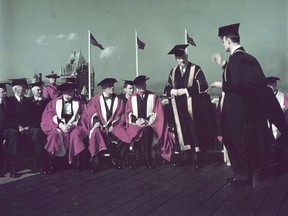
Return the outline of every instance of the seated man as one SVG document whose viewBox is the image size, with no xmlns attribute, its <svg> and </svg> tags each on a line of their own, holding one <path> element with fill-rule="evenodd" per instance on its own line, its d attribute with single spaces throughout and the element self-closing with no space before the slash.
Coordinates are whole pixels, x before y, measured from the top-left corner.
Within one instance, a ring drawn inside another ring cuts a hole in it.
<svg viewBox="0 0 288 216">
<path fill-rule="evenodd" d="M 7 108 L 7 100 L 6 102 L 7 96 L 7 91 L 6 84 L 8 83 L 0 83 L 0 177 L 4 177 L 5 172 L 4 167 L 4 161 L 5 155 L 3 151 L 4 132 L 6 127 L 7 127 L 7 123 L 9 123 L 9 120 Z"/>
<path fill-rule="evenodd" d="M 54 170 L 54 162 L 55 156 L 61 157 L 65 156 L 67 151 L 69 151 L 68 156 L 69 163 L 75 162 L 75 171 L 79 172 L 83 169 L 82 165 L 83 150 L 85 149 L 85 145 L 82 140 L 81 134 L 78 130 L 74 130 L 80 125 L 80 117 L 82 113 L 86 108 L 86 104 L 80 101 L 80 99 L 74 96 L 75 88 L 78 86 L 74 83 L 67 82 L 58 86 L 57 88 L 63 95 L 51 101 L 46 107 L 43 113 L 42 118 L 42 128 L 47 136 L 47 145 L 46 143 L 45 148 L 50 155 L 50 169 Z M 73 159 L 76 157 L 76 160 Z"/>
<path fill-rule="evenodd" d="M 164 110 L 159 96 L 156 94 L 147 90 L 146 86 L 146 82 L 149 78 L 142 75 L 135 78 L 133 82 L 137 90 L 128 100 L 126 106 L 125 112 L 125 116 L 127 120 L 127 128 L 126 130 L 134 145 L 132 150 L 135 152 L 135 162 L 131 165 L 131 169 L 139 165 L 139 157 L 144 152 L 147 165 L 148 168 L 154 168 L 156 164 L 155 163 L 157 152 L 166 160 L 170 161 L 171 157 L 172 148 L 175 141 L 173 136 L 168 131 L 168 126 L 167 121 L 164 115 Z"/>
<path fill-rule="evenodd" d="M 43 148 L 46 142 L 45 135 L 40 128 L 35 127 L 35 123 L 36 121 L 33 103 L 26 97 L 24 95 L 26 91 L 27 85 L 26 79 L 18 79 L 12 80 L 12 87 L 14 94 L 14 96 L 7 98 L 7 110 L 9 117 L 9 125 L 5 131 L 5 140 L 6 138 L 5 148 L 8 160 L 11 167 L 10 177 L 14 178 L 18 176 L 17 171 L 18 160 L 19 156 L 34 156 L 36 160 L 41 164 L 38 165 L 44 169 L 42 162 L 42 156 Z"/>
<path fill-rule="evenodd" d="M 123 125 L 121 118 L 124 112 L 123 102 L 118 96 L 114 94 L 114 83 L 118 81 L 113 78 L 106 78 L 97 84 L 102 87 L 102 93 L 99 94 L 93 97 L 89 103 L 87 109 L 87 116 L 86 114 L 88 128 L 89 138 L 89 150 L 92 158 L 91 159 L 92 173 L 98 171 L 100 162 L 100 153 L 105 150 L 109 151 L 112 157 L 112 162 L 116 169 L 121 169 L 123 156 L 125 149 L 125 143 L 130 143 L 130 139 L 122 126 L 115 129 L 114 127 L 119 124 Z"/>
</svg>

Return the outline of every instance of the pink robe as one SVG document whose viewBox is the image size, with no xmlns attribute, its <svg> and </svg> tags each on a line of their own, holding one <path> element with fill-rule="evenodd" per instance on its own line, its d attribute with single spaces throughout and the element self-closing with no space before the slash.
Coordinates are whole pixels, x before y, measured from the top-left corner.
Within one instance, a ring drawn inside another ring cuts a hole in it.
<svg viewBox="0 0 288 216">
<path fill-rule="evenodd" d="M 154 93 L 150 92 L 148 95 L 147 104 L 147 116 L 150 116 L 149 124 L 152 128 L 154 132 L 154 136 L 153 145 L 156 145 L 158 153 L 166 160 L 169 161 L 171 160 L 172 150 L 175 142 L 175 138 L 173 134 L 168 131 L 168 124 L 164 114 L 164 109 L 160 99 L 158 95 Z M 135 92 L 128 100 L 126 106 L 125 114 L 127 125 L 126 130 L 133 142 L 139 140 L 141 137 L 145 126 L 141 128 L 134 123 L 132 123 L 131 118 L 132 114 L 138 118 L 137 96 L 138 92 Z"/>
<path fill-rule="evenodd" d="M 45 148 L 48 152 L 57 156 L 64 156 L 69 149 L 68 157 L 69 155 L 69 163 L 73 163 L 73 158 L 85 149 L 85 145 L 83 142 L 85 135 L 81 129 L 80 124 L 81 126 L 80 116 L 86 110 L 86 105 L 78 99 L 74 98 L 72 102 L 73 115 L 69 121 L 70 122 L 65 122 L 61 115 L 62 115 L 62 107 L 63 105 L 62 100 L 62 96 L 51 101 L 46 107 L 42 115 L 42 129 L 47 136 L 47 143 L 45 146 Z M 68 133 L 64 133 L 58 126 L 58 119 L 59 119 L 67 124 L 70 124 L 76 127 Z"/>
<path fill-rule="evenodd" d="M 108 129 L 108 124 L 113 126 L 112 134 L 121 140 L 126 143 L 130 143 L 131 141 L 130 137 L 126 132 L 123 126 L 124 125 L 123 118 L 124 110 L 124 106 L 123 102 L 119 97 L 115 97 L 113 106 L 112 111 L 112 115 L 110 119 L 106 119 L 106 112 L 104 99 L 102 94 L 98 94 L 92 98 L 88 105 L 85 119 L 84 120 L 86 124 L 86 129 L 84 129 L 89 136 L 89 150 L 92 156 L 96 155 L 100 151 L 107 149 L 107 136 L 104 128 Z M 94 118 L 98 118 L 101 126 L 99 127 L 94 127 L 94 121 L 93 123 Z"/>
</svg>

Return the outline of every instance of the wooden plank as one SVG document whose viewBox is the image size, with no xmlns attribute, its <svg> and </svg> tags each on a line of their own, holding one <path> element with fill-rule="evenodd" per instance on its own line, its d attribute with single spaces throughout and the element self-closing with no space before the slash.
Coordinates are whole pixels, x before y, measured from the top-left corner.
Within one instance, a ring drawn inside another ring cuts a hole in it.
<svg viewBox="0 0 288 216">
<path fill-rule="evenodd" d="M 176 176 L 176 179 L 170 184 L 166 184 L 158 190 L 148 191 L 148 194 L 152 192 L 155 196 L 148 196 L 146 200 L 142 198 L 141 203 L 139 199 L 138 205 L 140 203 L 139 207 L 136 208 L 126 215 L 145 215 L 154 211 L 160 207 L 158 206 L 170 206 L 168 202 L 170 201 L 175 203 L 175 199 L 179 199 L 184 191 L 188 190 L 194 184 L 201 182 L 202 185 L 206 177 L 210 179 L 214 178 L 214 177 L 222 174 L 218 171 L 217 171 L 211 166 L 207 166 L 199 170 L 191 169 L 187 169 L 185 175 L 181 176 Z M 161 211 L 161 215 L 164 213 Z M 167 210 L 167 207 L 164 209 Z"/>
<path fill-rule="evenodd" d="M 279 177 L 271 177 L 266 179 L 265 179 L 257 186 L 253 192 L 239 207 L 236 213 L 235 212 L 235 216 L 254 215 L 255 215 L 267 196 L 268 195 L 275 184 L 278 178 Z"/>
<path fill-rule="evenodd" d="M 215 182 L 215 179 L 220 178 L 221 184 L 222 186 L 223 178 L 225 178 L 225 173 L 229 173 L 230 168 L 229 168 L 223 164 L 216 167 L 212 165 L 208 168 L 206 168 L 208 172 L 199 173 L 190 180 L 189 186 L 181 188 L 181 187 L 175 189 L 179 192 L 168 201 L 159 206 L 152 212 L 149 215 L 186 215 L 188 208 L 188 213 L 193 207 L 193 205 L 188 204 L 192 197 L 196 197 L 200 192 L 204 190 L 208 187 Z M 183 208 L 183 205 L 187 205 L 187 209 Z M 217 188 L 221 186 L 217 186 Z M 198 179 L 197 177 L 198 174 Z M 174 187 L 173 190 L 174 192 Z"/>
<path fill-rule="evenodd" d="M 263 216 L 278 215 L 278 214 L 285 199 L 288 193 L 288 189 L 287 185 L 288 179 L 288 174 L 287 174 L 280 176 L 278 180 L 271 190 L 270 192 L 262 204 L 260 208 L 257 212 L 256 215 Z M 286 215 L 288 212 L 288 211 L 286 211 Z"/>
<path fill-rule="evenodd" d="M 145 170 L 136 180 L 132 178 L 132 181 L 126 181 L 120 184 L 118 183 L 115 184 L 115 188 L 112 189 L 106 188 L 98 194 L 89 194 L 89 199 L 85 202 L 81 203 L 85 209 L 84 212 L 86 216 L 90 215 L 95 215 L 95 212 L 100 215 L 103 215 L 113 209 L 113 210 L 124 203 L 126 203 L 138 197 L 145 191 L 147 187 L 156 187 L 155 183 L 161 179 L 169 178 L 169 176 L 177 175 L 179 173 L 175 171 L 171 172 L 171 166 L 162 166 L 152 170 Z M 78 211 L 73 211 L 75 212 L 71 212 L 71 215 L 78 215 Z"/>
</svg>

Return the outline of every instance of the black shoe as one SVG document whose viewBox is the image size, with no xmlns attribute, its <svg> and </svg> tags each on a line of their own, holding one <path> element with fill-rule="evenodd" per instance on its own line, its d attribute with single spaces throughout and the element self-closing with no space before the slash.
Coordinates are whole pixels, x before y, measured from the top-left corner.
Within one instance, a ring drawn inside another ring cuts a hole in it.
<svg viewBox="0 0 288 216">
<path fill-rule="evenodd" d="M 135 169 L 139 167 L 139 160 L 138 159 L 134 160 L 129 166 L 129 169 Z"/>
<path fill-rule="evenodd" d="M 156 164 L 154 159 L 150 160 L 152 161 L 148 161 L 147 166 L 148 169 L 152 169 L 156 168 Z"/>
<path fill-rule="evenodd" d="M 40 174 L 45 175 L 50 174 L 51 173 L 49 168 L 45 167 L 47 168 L 42 167 L 40 170 Z"/>
<path fill-rule="evenodd" d="M 248 179 L 239 180 L 235 178 L 227 178 L 227 181 L 226 179 L 228 186 L 235 186 L 235 187 L 239 186 L 243 186 L 253 183 L 250 181 L 252 180 L 248 178 Z"/>
<path fill-rule="evenodd" d="M 10 174 L 10 178 L 18 178 L 19 176 L 19 175 L 16 170 L 11 170 Z"/>
<path fill-rule="evenodd" d="M 121 160 L 112 159 L 112 166 L 116 169 L 122 169 Z"/>
<path fill-rule="evenodd" d="M 91 163 L 91 173 L 96 173 L 100 171 L 100 165 L 95 163 Z"/>
</svg>

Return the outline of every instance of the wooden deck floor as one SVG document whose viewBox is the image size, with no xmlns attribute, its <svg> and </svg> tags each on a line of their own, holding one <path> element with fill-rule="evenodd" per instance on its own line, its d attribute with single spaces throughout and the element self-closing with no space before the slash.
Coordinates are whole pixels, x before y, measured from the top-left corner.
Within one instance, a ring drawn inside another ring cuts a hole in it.
<svg viewBox="0 0 288 216">
<path fill-rule="evenodd" d="M 233 215 L 242 216 L 250 215 L 269 216 L 288 216 L 288 174 L 287 167 L 274 167 L 269 170 L 264 178 L 251 185 L 236 188 L 225 185 L 226 178 L 232 174 L 231 168 L 216 160 L 212 160 L 196 171 L 192 166 L 174 167 L 170 164 L 160 165 L 150 171 L 145 166 L 132 171 L 127 168 L 121 170 L 107 169 L 95 174 L 90 173 L 88 169 L 80 173 L 76 173 L 71 170 L 63 170 L 50 175 L 34 175 L 12 181 L 8 177 L 0 179 L 0 216 L 6 216 L 61 216 L 100 216 L 104 215 L 115 216 L 132 216 L 136 215 L 167 216 L 197 215 L 229 216 Z"/>
</svg>

